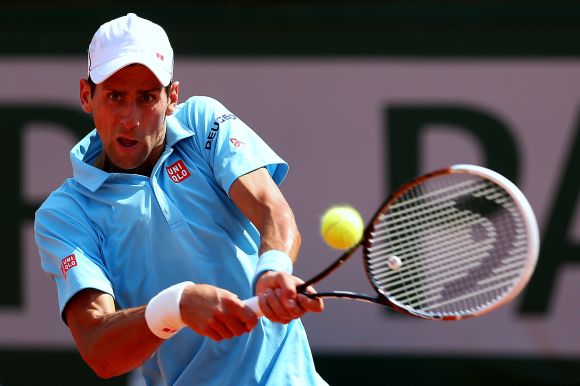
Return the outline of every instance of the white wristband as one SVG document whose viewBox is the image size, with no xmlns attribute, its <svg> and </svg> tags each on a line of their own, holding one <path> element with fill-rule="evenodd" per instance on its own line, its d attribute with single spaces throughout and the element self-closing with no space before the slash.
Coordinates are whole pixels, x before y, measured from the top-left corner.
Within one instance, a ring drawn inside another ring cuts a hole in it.
<svg viewBox="0 0 580 386">
<path fill-rule="evenodd" d="M 145 317 L 147 325 L 153 334 L 163 339 L 169 339 L 185 326 L 181 317 L 180 306 L 181 296 L 186 286 L 195 284 L 193 282 L 188 281 L 176 284 L 160 292 L 150 300 L 145 309 Z"/>
<path fill-rule="evenodd" d="M 292 274 L 293 269 L 293 265 L 292 261 L 289 256 L 285 253 L 281 251 L 277 250 L 268 250 L 262 254 L 259 258 L 252 284 L 252 289 L 255 293 L 255 288 L 257 281 L 261 275 L 267 271 L 273 271 L 284 272 Z"/>
</svg>

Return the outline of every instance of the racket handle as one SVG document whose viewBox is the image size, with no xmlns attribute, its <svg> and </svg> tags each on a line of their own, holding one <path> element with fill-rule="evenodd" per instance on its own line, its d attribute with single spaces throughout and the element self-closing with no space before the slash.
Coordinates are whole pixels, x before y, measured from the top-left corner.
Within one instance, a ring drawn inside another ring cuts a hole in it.
<svg viewBox="0 0 580 386">
<path fill-rule="evenodd" d="M 259 298 L 258 296 L 254 296 L 254 297 L 247 299 L 244 300 L 244 302 L 247 305 L 256 313 L 257 317 L 259 317 L 263 316 L 263 313 L 259 305 Z"/>
</svg>

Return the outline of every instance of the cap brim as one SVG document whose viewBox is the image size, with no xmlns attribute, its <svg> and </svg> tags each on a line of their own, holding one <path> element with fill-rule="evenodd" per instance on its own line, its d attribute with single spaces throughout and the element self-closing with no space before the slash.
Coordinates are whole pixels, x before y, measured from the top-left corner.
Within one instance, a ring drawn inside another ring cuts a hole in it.
<svg viewBox="0 0 580 386">
<path fill-rule="evenodd" d="M 156 59 L 147 60 L 143 58 L 143 55 L 125 55 L 116 58 L 104 64 L 92 68 L 89 73 L 92 81 L 96 84 L 101 83 L 118 71 L 127 66 L 133 64 L 141 64 L 147 67 L 158 79 L 163 86 L 169 85 L 173 74 L 169 72 L 161 65 L 160 65 Z"/>
</svg>

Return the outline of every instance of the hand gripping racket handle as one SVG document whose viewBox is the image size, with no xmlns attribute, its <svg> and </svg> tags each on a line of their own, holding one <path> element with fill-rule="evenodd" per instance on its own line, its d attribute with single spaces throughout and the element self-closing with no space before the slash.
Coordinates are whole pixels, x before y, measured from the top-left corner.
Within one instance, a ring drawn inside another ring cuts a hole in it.
<svg viewBox="0 0 580 386">
<path fill-rule="evenodd" d="M 257 317 L 259 317 L 263 316 L 263 313 L 259 305 L 259 298 L 258 296 L 254 296 L 254 297 L 244 300 L 244 303 L 248 306 L 255 312 Z"/>
<path fill-rule="evenodd" d="M 248 306 L 256 313 L 257 317 L 261 317 L 264 315 L 259 305 L 259 297 L 257 296 L 253 296 L 255 297 L 249 298 L 244 300 L 244 303 Z M 314 297 L 318 297 L 318 293 L 314 294 L 304 292 L 309 284 L 311 282 L 307 282 L 297 286 L 297 292 L 302 293 L 307 296 L 314 298 Z"/>
</svg>

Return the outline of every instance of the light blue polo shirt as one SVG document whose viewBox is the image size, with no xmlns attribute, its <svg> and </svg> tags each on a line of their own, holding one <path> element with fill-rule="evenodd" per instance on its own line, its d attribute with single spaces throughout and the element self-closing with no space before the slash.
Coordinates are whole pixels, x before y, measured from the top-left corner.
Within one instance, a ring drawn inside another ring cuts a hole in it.
<svg viewBox="0 0 580 386">
<path fill-rule="evenodd" d="M 144 305 L 158 292 L 176 283 L 188 280 L 224 288 L 244 299 L 251 297 L 251 282 L 257 264 L 260 236 L 257 230 L 228 197 L 230 186 L 240 176 L 261 167 L 266 167 L 275 182 L 280 183 L 287 174 L 288 166 L 250 128 L 218 102 L 210 97 L 192 97 L 178 107 L 174 115 L 167 118 L 167 144 L 150 177 L 121 173 L 109 173 L 91 166 L 103 148 L 96 131 L 91 132 L 71 150 L 73 177 L 52 193 L 36 213 L 35 234 L 43 268 L 56 283 L 61 313 L 70 298 L 82 289 L 93 288 L 111 294 L 121 309 Z M 186 328 L 164 343 L 142 369 L 148 385 L 221 385 L 263 385 L 282 386 L 326 385 L 315 371 L 305 332 L 299 319 L 283 326 L 261 317 L 260 324 L 249 334 L 219 342 L 201 336 Z"/>
</svg>

